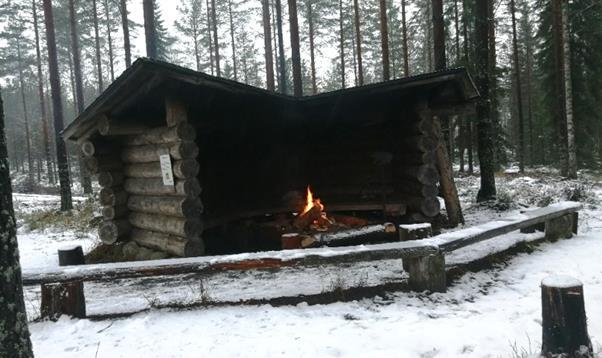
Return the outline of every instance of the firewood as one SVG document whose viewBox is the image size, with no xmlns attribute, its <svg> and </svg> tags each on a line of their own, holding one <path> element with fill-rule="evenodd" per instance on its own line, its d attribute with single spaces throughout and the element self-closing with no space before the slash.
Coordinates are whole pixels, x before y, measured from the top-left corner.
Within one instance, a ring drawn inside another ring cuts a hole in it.
<svg viewBox="0 0 602 358">
<path fill-rule="evenodd" d="M 131 146 L 155 144 L 163 144 L 172 143 L 184 140 L 187 141 L 194 141 L 196 138 L 196 131 L 193 126 L 186 122 L 182 122 L 172 127 L 159 127 L 150 129 L 143 133 L 129 138 L 124 142 L 126 145 Z"/>
<path fill-rule="evenodd" d="M 131 211 L 143 213 L 156 214 L 189 218 L 199 218 L 202 212 L 202 205 L 199 197 L 195 198 L 171 196 L 146 196 L 132 195 L 127 200 L 127 206 Z"/>
<path fill-rule="evenodd" d="M 358 217 L 346 215 L 338 214 L 329 214 L 329 218 L 330 216 L 335 222 L 352 228 L 364 226 L 368 225 L 368 220 Z"/>
<path fill-rule="evenodd" d="M 125 147 L 121 153 L 121 159 L 127 163 L 145 163 L 158 161 L 161 154 L 169 154 L 174 160 L 189 159 L 197 158 L 198 152 L 198 148 L 195 142 L 191 141 L 183 141 L 167 145 L 159 145 L 153 144 L 149 145 L 133 146 Z"/>
<path fill-rule="evenodd" d="M 128 220 L 123 219 L 121 220 L 116 220 L 106 221 L 101 224 L 99 228 L 99 237 L 103 243 L 108 244 L 112 244 L 122 239 L 131 232 L 131 226 Z"/>
<path fill-rule="evenodd" d="M 132 178 L 162 178 L 161 170 L 159 161 L 156 162 L 131 164 L 125 165 L 123 169 L 126 176 Z M 173 162 L 172 166 L 174 177 L 179 179 L 194 178 L 199 174 L 200 167 L 197 161 L 193 159 L 187 159 L 185 160 L 180 160 Z"/>
<path fill-rule="evenodd" d="M 160 195 L 177 196 L 198 197 L 201 192 L 201 186 L 196 178 L 188 179 L 177 179 L 174 186 L 167 186 L 163 184 L 163 180 L 158 178 L 127 178 L 124 184 L 125 191 L 130 194 L 143 195 Z"/>
<path fill-rule="evenodd" d="M 157 250 L 160 250 L 181 257 L 202 256 L 205 252 L 205 246 L 201 238 L 187 239 L 177 236 L 140 229 L 133 229 L 130 236 L 131 240 L 142 246 Z"/>
<path fill-rule="evenodd" d="M 322 214 L 322 207 L 319 205 L 314 205 L 310 210 L 305 213 L 300 214 L 295 218 L 293 222 L 293 226 L 299 230 L 307 229 L 312 223 L 320 218 Z"/>
<path fill-rule="evenodd" d="M 163 215 L 141 213 L 135 212 L 131 212 L 128 217 L 128 219 L 133 227 L 141 229 L 179 236 L 184 238 L 199 237 L 202 231 L 202 225 L 200 219 L 189 219 Z"/>
<path fill-rule="evenodd" d="M 361 228 L 340 231 L 336 232 L 322 233 L 312 235 L 308 235 L 300 241 L 303 248 L 322 246 L 339 246 L 359 244 L 398 241 L 399 239 L 395 225 L 391 223 L 387 223 L 383 224 L 366 226 Z"/>
</svg>

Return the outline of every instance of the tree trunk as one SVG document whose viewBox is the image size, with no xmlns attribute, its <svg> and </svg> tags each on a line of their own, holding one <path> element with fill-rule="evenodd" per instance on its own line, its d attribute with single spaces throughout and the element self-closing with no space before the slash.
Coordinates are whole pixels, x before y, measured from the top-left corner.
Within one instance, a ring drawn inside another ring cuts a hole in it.
<svg viewBox="0 0 602 358">
<path fill-rule="evenodd" d="M 120 0 L 120 8 L 123 32 L 125 57 L 126 67 L 131 67 L 131 48 L 130 43 L 128 15 L 127 4 L 127 0 Z"/>
<path fill-rule="evenodd" d="M 478 150 L 480 165 L 480 176 L 481 178 L 480 189 L 477 196 L 477 201 L 483 201 L 495 198 L 496 192 L 494 170 L 495 172 L 494 157 L 493 127 L 491 115 L 491 108 L 489 102 L 490 95 L 489 88 L 489 39 L 489 30 L 488 21 L 494 20 L 488 18 L 489 12 L 490 0 L 476 2 L 475 27 L 475 34 L 477 87 L 481 96 L 477 104 L 477 111 L 478 121 L 477 125 L 478 137 Z"/>
<path fill-rule="evenodd" d="M 211 20 L 213 31 L 213 44 L 215 52 L 214 56 L 215 64 L 216 76 L 221 77 L 220 60 L 219 50 L 218 31 L 217 21 L 216 8 L 216 4 L 215 0 L 211 0 L 211 8 L 212 20 Z"/>
<path fill-rule="evenodd" d="M 518 46 L 516 23 L 516 11 L 515 0 L 510 0 L 510 8 L 512 20 L 512 31 L 513 53 L 513 60 L 515 73 L 516 89 L 516 95 L 518 116 L 519 144 L 519 164 L 520 172 L 524 174 L 525 160 L 525 152 L 524 123 L 523 108 L 522 89 L 520 72 L 520 68 Z"/>
<path fill-rule="evenodd" d="M 389 50 L 388 35 L 387 12 L 387 7 L 386 0 L 379 0 L 380 14 L 380 28 L 381 46 L 382 56 L 383 76 L 383 80 L 386 81 L 390 79 Z"/>
<path fill-rule="evenodd" d="M 48 120 L 44 95 L 44 81 L 42 71 L 42 65 L 39 34 L 38 25 L 38 21 L 36 0 L 32 0 L 32 4 L 36 50 L 37 80 L 38 78 L 38 92 L 40 104 L 40 109 L 42 126 L 44 150 L 47 171 L 47 175 L 50 185 L 54 185 L 54 172 L 52 162 L 52 154 L 50 146 Z"/>
<path fill-rule="evenodd" d="M 21 271 L 21 266 L 19 262 L 19 256 L 18 243 L 16 235 L 16 223 L 13 206 L 9 163 L 7 150 L 2 97 L 0 93 L 0 233 L 0 246 L 2 250 L 0 254 L 0 270 L 2 274 L 2 283 L 0 287 L 0 329 L 0 354 L 7 357 L 14 357 L 33 358 L 33 352 L 28 327 L 27 316 L 24 302 Z"/>
<path fill-rule="evenodd" d="M 85 104 L 84 103 L 83 82 L 80 57 L 79 40 L 76 25 L 76 17 L 74 4 L 74 0 L 69 0 L 69 10 L 71 37 L 71 42 L 73 61 L 73 70 L 75 81 L 75 88 L 77 112 L 79 115 L 83 112 Z M 92 192 L 91 178 L 85 170 L 82 170 L 82 163 L 81 154 L 78 154 L 80 171 L 80 179 L 84 193 L 85 194 L 91 194 Z"/>
<path fill-rule="evenodd" d="M 235 39 L 234 28 L 232 12 L 231 0 L 228 0 L 228 4 L 230 27 L 231 40 L 232 56 L 234 79 L 236 81 L 238 80 L 237 69 L 236 52 Z"/>
<path fill-rule="evenodd" d="M 303 94 L 302 78 L 301 67 L 301 61 L 300 48 L 299 31 L 297 13 L 297 0 L 288 0 L 289 14 L 289 20 L 291 43 L 291 55 L 293 75 L 293 95 L 300 98 Z"/>
<path fill-rule="evenodd" d="M 409 63 L 408 37 L 407 33 L 406 10 L 406 0 L 402 0 L 401 3 L 402 9 L 401 7 L 402 15 L 402 38 L 403 56 L 404 76 L 406 77 L 410 76 Z"/>
<path fill-rule="evenodd" d="M 458 0 L 454 0 L 454 15 L 455 37 L 455 42 L 456 60 L 456 64 L 460 64 L 461 60 L 460 43 L 459 19 L 458 2 Z"/>
<path fill-rule="evenodd" d="M 95 39 L 96 61 L 97 66 L 98 88 L 98 93 L 101 94 L 104 88 L 102 70 L 102 66 L 100 48 L 100 42 L 99 29 L 97 7 L 97 0 L 92 0 L 93 10 L 93 19 Z"/>
<path fill-rule="evenodd" d="M 262 15 L 263 21 L 264 39 L 265 57 L 266 75 L 266 79 L 267 89 L 271 91 L 275 91 L 274 70 L 273 61 L 272 38 L 271 26 L 270 13 L 269 0 L 262 0 Z M 311 16 L 310 19 L 311 22 Z"/>
<path fill-rule="evenodd" d="M 113 82 L 115 78 L 114 67 L 114 61 L 113 50 L 112 37 L 111 33 L 112 31 L 110 21 L 109 4 L 108 0 L 104 0 L 105 17 L 106 21 L 107 33 L 108 51 L 109 61 L 110 74 L 111 82 Z"/>
<path fill-rule="evenodd" d="M 354 0 L 354 18 L 355 30 L 357 53 L 358 78 L 358 85 L 363 85 L 364 81 L 362 51 L 361 28 L 359 8 L 358 0 Z"/>
<path fill-rule="evenodd" d="M 19 77 L 20 90 L 22 102 L 23 115 L 25 131 L 25 141 L 27 154 L 28 168 L 28 185 L 30 189 L 33 189 L 34 181 L 34 170 L 33 159 L 31 149 L 31 135 L 30 130 L 27 103 L 25 93 L 25 87 L 23 75 L 22 62 L 20 43 L 20 39 L 17 39 L 17 54 Z"/>
<path fill-rule="evenodd" d="M 343 14 L 343 5 L 342 0 L 339 0 L 339 28 L 340 50 L 340 55 L 341 77 L 341 87 L 346 89 L 345 76 L 345 64 L 344 41 L 344 37 Z"/>
<path fill-rule="evenodd" d="M 213 55 L 214 53 L 213 49 L 212 32 L 212 28 L 210 10 L 210 5 L 209 0 L 206 0 L 207 25 L 207 35 L 209 48 L 210 66 L 211 71 L 211 75 L 214 75 L 214 59 Z"/>
<path fill-rule="evenodd" d="M 57 58 L 57 54 L 52 7 L 51 0 L 43 0 L 45 21 L 49 68 L 49 76 L 51 89 L 53 109 L 56 149 L 59 177 L 61 192 L 61 210 L 65 211 L 72 209 L 72 198 L 71 194 L 69 170 L 65 143 L 62 137 L 61 133 L 63 129 L 63 113 L 61 89 Z"/>
<path fill-rule="evenodd" d="M 468 172 L 471 176 L 474 172 L 473 163 L 473 123 L 472 116 L 465 118 L 465 131 L 466 135 L 465 140 L 468 158 Z M 469 49 L 468 24 L 467 7 L 468 5 L 466 0 L 463 0 L 463 22 L 464 54 L 464 66 L 469 66 L 470 62 Z"/>
<path fill-rule="evenodd" d="M 311 75 L 312 85 L 312 93 L 315 94 L 317 93 L 317 84 L 316 73 L 315 58 L 314 35 L 313 13 L 312 10 L 312 0 L 308 0 L 307 5 L 308 20 L 309 34 L 310 58 Z"/>
<path fill-rule="evenodd" d="M 276 21 L 278 33 L 278 54 L 279 68 L 280 78 L 279 89 L 281 93 L 287 93 L 286 65 L 285 62 L 284 41 L 283 38 L 282 11 L 281 0 L 276 0 Z"/>
<path fill-rule="evenodd" d="M 575 139 L 575 129 L 573 115 L 573 99 L 572 86 L 571 63 L 570 36 L 568 20 L 569 18 L 568 14 L 569 8 L 568 1 L 562 1 L 561 6 L 562 32 L 563 73 L 564 93 L 567 139 L 567 178 L 577 178 L 577 159 Z"/>
<path fill-rule="evenodd" d="M 145 32 L 146 44 L 146 53 L 149 58 L 153 59 L 157 59 L 157 44 L 156 31 L 154 21 L 154 0 L 143 0 L 144 27 Z"/>
<path fill-rule="evenodd" d="M 446 68 L 445 38 L 445 30 L 443 14 L 443 5 L 442 0 L 432 0 L 431 3 L 432 10 L 433 28 L 433 43 L 434 63 L 436 71 L 442 70 Z"/>
<path fill-rule="evenodd" d="M 280 71 L 278 71 L 278 60 L 279 62 L 278 55 L 278 38 L 276 22 L 276 11 L 274 1 L 268 0 L 270 3 L 271 13 L 272 35 L 273 45 L 272 43 L 273 53 L 273 63 L 275 67 L 275 85 L 280 83 Z"/>
<path fill-rule="evenodd" d="M 491 108 L 490 113 L 492 125 L 492 130 L 491 134 L 493 139 L 493 146 L 494 150 L 493 163 L 495 169 L 499 163 L 498 159 L 495 155 L 503 153 L 502 147 L 498 140 L 498 134 L 497 132 L 499 124 L 498 86 L 497 67 L 496 31 L 495 15 L 494 11 L 495 11 L 494 1 L 492 0 L 489 4 L 488 12 L 489 52 L 489 68 L 488 72 L 489 76 L 489 100 Z"/>
</svg>

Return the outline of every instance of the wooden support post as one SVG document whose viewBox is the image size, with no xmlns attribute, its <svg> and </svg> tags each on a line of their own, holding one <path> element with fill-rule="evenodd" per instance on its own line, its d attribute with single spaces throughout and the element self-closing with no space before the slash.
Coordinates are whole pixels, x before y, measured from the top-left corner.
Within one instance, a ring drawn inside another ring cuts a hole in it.
<svg viewBox="0 0 602 358">
<path fill-rule="evenodd" d="M 573 229 L 573 218 L 572 214 L 567 214 L 555 219 L 551 219 L 545 222 L 545 239 L 551 241 L 555 241 L 562 238 L 571 238 Z"/>
<path fill-rule="evenodd" d="M 430 223 L 420 223 L 422 224 L 399 225 L 398 228 L 400 242 L 401 241 L 417 240 L 427 238 L 432 236 L 432 227 Z"/>
<path fill-rule="evenodd" d="M 411 290 L 418 292 L 426 291 L 435 292 L 446 292 L 446 284 L 445 261 L 444 255 L 441 253 L 431 255 L 404 259 L 406 262 L 410 276 L 409 283 Z"/>
<path fill-rule="evenodd" d="M 582 283 L 578 280 L 569 276 L 551 276 L 544 279 L 541 284 L 542 302 L 542 350 L 541 355 L 545 357 L 593 357 L 592 345 L 588 335 Z"/>
<path fill-rule="evenodd" d="M 85 261 L 82 247 L 78 245 L 79 246 L 66 247 L 58 249 L 58 254 L 59 266 L 76 265 L 80 265 L 85 264 Z"/>
<path fill-rule="evenodd" d="M 63 314 L 78 318 L 86 318 L 86 311 L 83 280 L 76 280 L 67 282 L 41 285 L 41 317 L 56 320 Z"/>
<path fill-rule="evenodd" d="M 572 215 L 572 230 L 573 234 L 577 235 L 578 233 L 578 224 L 579 214 L 578 212 L 574 212 L 570 215 Z"/>
</svg>

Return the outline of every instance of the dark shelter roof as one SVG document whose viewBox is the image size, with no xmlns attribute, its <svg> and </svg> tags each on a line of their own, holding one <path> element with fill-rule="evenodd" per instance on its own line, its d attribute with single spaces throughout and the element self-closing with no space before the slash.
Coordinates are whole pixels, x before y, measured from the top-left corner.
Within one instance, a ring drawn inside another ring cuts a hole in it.
<svg viewBox="0 0 602 358">
<path fill-rule="evenodd" d="M 64 138 L 76 140 L 101 115 L 108 115 L 111 119 L 133 121 L 153 121 L 164 116 L 159 113 L 164 113 L 164 98 L 168 96 L 180 99 L 187 104 L 194 114 L 190 120 L 199 121 L 208 118 L 223 109 L 230 111 L 241 110 L 241 120 L 262 120 L 278 118 L 285 118 L 294 122 L 331 115 L 335 112 L 352 112 L 369 104 L 374 108 L 385 102 L 414 103 L 419 99 L 426 99 L 431 106 L 450 106 L 459 105 L 478 97 L 478 93 L 468 72 L 462 68 L 441 71 L 308 96 L 294 97 L 247 85 L 223 78 L 216 77 L 168 63 L 144 58 L 140 58 L 127 69 L 91 104 L 63 131 Z"/>
</svg>

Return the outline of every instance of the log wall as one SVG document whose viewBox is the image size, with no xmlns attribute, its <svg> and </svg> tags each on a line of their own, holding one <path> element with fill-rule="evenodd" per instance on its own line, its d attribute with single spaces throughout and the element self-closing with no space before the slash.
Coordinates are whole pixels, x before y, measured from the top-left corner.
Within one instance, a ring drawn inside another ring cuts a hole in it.
<svg viewBox="0 0 602 358">
<path fill-rule="evenodd" d="M 199 167 L 197 159 L 200 150 L 195 142 L 197 132 L 188 122 L 184 105 L 176 101 L 167 100 L 165 125 L 146 129 L 142 125 L 122 124 L 103 117 L 97 136 L 81 143 L 81 150 L 86 158 L 86 167 L 90 173 L 97 175 L 101 188 L 99 196 L 104 220 L 99 229 L 99 237 L 105 244 L 112 244 L 118 241 L 131 240 L 142 246 L 180 256 L 196 256 L 204 254 L 204 245 L 201 238 L 202 228 L 201 216 L 203 208 L 200 198 L 201 186 L 197 178 Z M 160 164 L 161 154 L 169 154 L 171 160 L 174 185 L 165 185 Z"/>
</svg>

